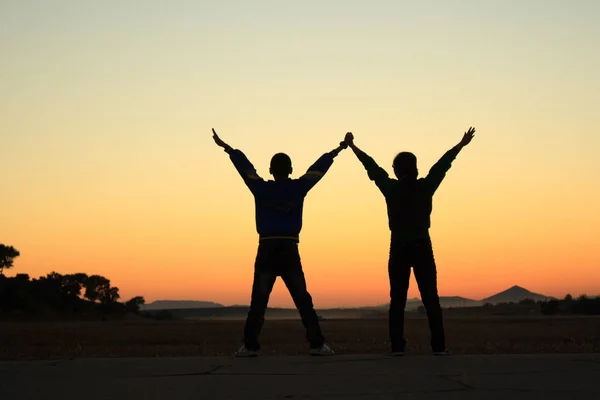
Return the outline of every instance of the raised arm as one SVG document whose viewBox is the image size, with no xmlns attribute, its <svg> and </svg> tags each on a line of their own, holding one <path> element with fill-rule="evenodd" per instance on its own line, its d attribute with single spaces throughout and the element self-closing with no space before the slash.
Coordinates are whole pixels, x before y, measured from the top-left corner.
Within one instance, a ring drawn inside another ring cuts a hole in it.
<svg viewBox="0 0 600 400">
<path fill-rule="evenodd" d="M 332 165 L 335 157 L 344 149 L 348 147 L 347 143 L 342 142 L 339 146 L 331 151 L 324 154 L 314 163 L 308 168 L 307 172 L 298 179 L 302 184 L 306 193 L 319 182 Z"/>
<path fill-rule="evenodd" d="M 367 172 L 369 179 L 375 182 L 378 187 L 385 195 L 393 179 L 390 178 L 388 173 L 376 163 L 374 159 L 356 146 L 352 132 L 348 132 L 345 137 L 344 142 L 347 143 L 359 160 L 363 165 Z"/>
<path fill-rule="evenodd" d="M 224 149 L 225 152 L 229 154 L 231 160 L 234 166 L 250 190 L 253 191 L 260 184 L 264 182 L 264 181 L 257 173 L 255 168 L 242 151 L 234 149 L 222 140 L 217 134 L 213 128 L 212 130 L 213 134 L 213 138 L 216 144 Z"/>
<path fill-rule="evenodd" d="M 474 136 L 475 128 L 471 127 L 465 132 L 460 142 L 449 150 L 433 165 L 425 179 L 432 193 L 435 192 L 445 177 L 453 161 L 462 149 L 470 143 Z"/>
</svg>

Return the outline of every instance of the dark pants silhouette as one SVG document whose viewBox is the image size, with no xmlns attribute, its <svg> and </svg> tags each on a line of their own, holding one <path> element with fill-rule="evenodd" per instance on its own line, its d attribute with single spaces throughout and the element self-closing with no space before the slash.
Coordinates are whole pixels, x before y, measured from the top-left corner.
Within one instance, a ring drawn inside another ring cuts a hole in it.
<svg viewBox="0 0 600 400">
<path fill-rule="evenodd" d="M 406 304 L 411 270 L 411 266 L 414 270 L 415 276 L 424 306 L 427 313 L 431 335 L 431 344 L 433 351 L 442 351 L 446 349 L 442 313 L 437 288 L 437 271 L 430 239 L 408 240 L 392 239 L 390 249 L 388 270 L 390 282 L 390 295 L 391 299 L 389 313 L 389 329 L 392 351 L 404 351 L 406 342 L 404 336 L 404 311 Z"/>
<path fill-rule="evenodd" d="M 250 307 L 244 329 L 244 345 L 251 350 L 257 350 L 261 347 L 258 340 L 264 321 L 264 317 L 271 292 L 277 277 L 281 276 L 299 312 L 306 331 L 306 336 L 311 348 L 318 348 L 322 346 L 325 340 L 322 334 L 316 312 L 314 308 L 312 298 L 308 291 L 302 267 L 297 243 L 293 240 L 279 239 L 269 239 L 260 242 L 256 259 Z"/>
</svg>

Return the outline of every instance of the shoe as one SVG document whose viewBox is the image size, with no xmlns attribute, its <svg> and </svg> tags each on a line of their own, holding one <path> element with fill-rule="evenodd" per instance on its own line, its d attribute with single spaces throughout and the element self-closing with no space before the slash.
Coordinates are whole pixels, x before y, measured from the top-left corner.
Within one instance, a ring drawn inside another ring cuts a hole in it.
<svg viewBox="0 0 600 400">
<path fill-rule="evenodd" d="M 433 355 L 438 356 L 448 356 L 453 354 L 448 350 L 446 348 L 445 350 L 439 351 L 433 351 Z"/>
<path fill-rule="evenodd" d="M 326 344 L 324 344 L 320 347 L 316 348 L 311 348 L 310 351 L 310 355 L 315 356 L 330 356 L 335 354 L 333 350 Z"/>
<path fill-rule="evenodd" d="M 403 351 L 391 351 L 389 355 L 393 357 L 401 357 L 405 355 L 405 352 Z"/>
<path fill-rule="evenodd" d="M 257 350 L 253 350 L 249 349 L 244 345 L 243 345 L 235 352 L 235 357 L 257 357 L 259 353 L 258 352 Z"/>
</svg>

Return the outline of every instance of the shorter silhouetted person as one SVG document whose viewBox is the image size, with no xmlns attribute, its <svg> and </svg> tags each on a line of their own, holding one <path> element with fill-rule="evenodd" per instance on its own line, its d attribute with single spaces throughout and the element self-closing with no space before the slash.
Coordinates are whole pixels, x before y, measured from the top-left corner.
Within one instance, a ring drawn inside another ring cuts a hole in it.
<svg viewBox="0 0 600 400">
<path fill-rule="evenodd" d="M 431 169 L 425 178 L 418 178 L 417 159 L 415 155 L 409 152 L 401 152 L 394 158 L 393 167 L 397 179 L 390 178 L 387 172 L 382 168 L 368 155 L 354 145 L 352 132 L 346 135 L 345 141 L 352 149 L 367 171 L 369 179 L 373 180 L 386 199 L 389 227 L 391 235 L 388 269 L 390 285 L 389 333 L 391 344 L 391 355 L 400 356 L 404 354 L 406 342 L 404 335 L 404 310 L 406 305 L 411 268 L 413 268 L 423 304 L 427 313 L 431 335 L 431 346 L 434 354 L 439 355 L 451 354 L 446 348 L 443 318 L 437 288 L 437 271 L 429 232 L 432 207 L 432 198 L 451 166 L 452 162 L 465 145 L 470 143 L 474 136 L 475 128 L 470 128 L 464 135 L 460 143 L 445 153 Z"/>
<path fill-rule="evenodd" d="M 311 296 L 308 292 L 298 247 L 299 235 L 301 230 L 304 199 L 307 194 L 332 166 L 335 157 L 347 146 L 344 142 L 337 148 L 323 155 L 298 179 L 289 178 L 293 170 L 290 157 L 283 153 L 275 154 L 271 159 L 269 172 L 273 175 L 274 180 L 264 181 L 257 173 L 253 165 L 240 150 L 235 150 L 221 140 L 213 128 L 213 140 L 228 153 L 236 169 L 254 196 L 256 226 L 259 237 L 259 243 L 255 264 L 250 309 L 245 323 L 243 344 L 236 354 L 239 358 L 257 356 L 260 348 L 259 339 L 271 291 L 278 276 L 282 278 L 300 314 L 310 348 L 310 355 L 330 355 L 334 353 L 325 342 Z"/>
</svg>

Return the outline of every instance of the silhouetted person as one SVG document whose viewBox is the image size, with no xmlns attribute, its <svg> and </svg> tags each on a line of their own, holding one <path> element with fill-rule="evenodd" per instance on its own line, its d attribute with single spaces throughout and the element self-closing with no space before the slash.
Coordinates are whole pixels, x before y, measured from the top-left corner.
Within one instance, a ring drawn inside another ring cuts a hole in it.
<svg viewBox="0 0 600 400">
<path fill-rule="evenodd" d="M 352 149 L 367 171 L 369 178 L 374 181 L 386 200 L 389 225 L 391 232 L 391 238 L 388 268 L 390 287 L 389 330 L 392 355 L 399 356 L 404 354 L 406 341 L 404 337 L 404 314 L 411 270 L 413 268 L 423 303 L 427 313 L 431 335 L 431 344 L 434 354 L 439 355 L 450 354 L 446 347 L 442 313 L 437 288 L 437 272 L 429 232 L 432 207 L 432 198 L 451 166 L 452 162 L 464 146 L 468 144 L 474 136 L 475 128 L 470 128 L 464 135 L 460 143 L 445 153 L 431 169 L 425 178 L 418 178 L 417 160 L 414 154 L 407 152 L 398 153 L 393 162 L 393 168 L 397 179 L 390 178 L 387 172 L 354 144 L 352 132 L 346 135 L 345 141 Z"/>
<path fill-rule="evenodd" d="M 310 355 L 330 355 L 334 353 L 325 342 L 311 296 L 308 291 L 298 249 L 299 237 L 302 226 L 302 218 L 304 198 L 312 187 L 324 176 L 341 150 L 348 147 L 345 143 L 328 153 L 323 154 L 308 170 L 304 175 L 297 179 L 291 179 L 292 165 L 290 157 L 282 153 L 275 154 L 271 159 L 269 171 L 275 179 L 266 181 L 257 175 L 255 168 L 240 150 L 235 150 L 221 140 L 213 129 L 214 141 L 227 152 L 235 167 L 254 196 L 256 225 L 259 236 L 259 244 L 256 259 L 250 306 L 244 329 L 244 344 L 235 354 L 240 357 L 257 356 L 260 348 L 259 339 L 269 298 L 277 276 L 281 276 L 300 314 L 310 346 Z"/>
</svg>

